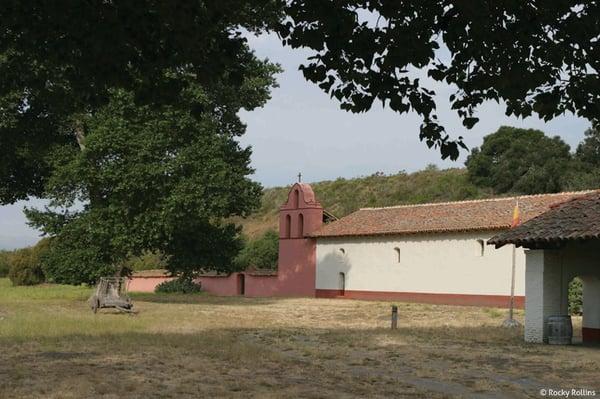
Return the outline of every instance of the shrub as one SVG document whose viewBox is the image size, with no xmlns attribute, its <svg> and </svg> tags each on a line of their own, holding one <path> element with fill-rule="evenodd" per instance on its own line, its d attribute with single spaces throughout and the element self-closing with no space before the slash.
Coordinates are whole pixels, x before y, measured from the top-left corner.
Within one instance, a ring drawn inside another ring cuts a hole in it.
<svg viewBox="0 0 600 399">
<path fill-rule="evenodd" d="M 45 280 L 39 255 L 39 253 L 32 248 L 25 248 L 14 252 L 10 260 L 10 267 L 8 275 L 13 285 L 33 285 L 42 283 Z"/>
<path fill-rule="evenodd" d="M 189 278 L 179 278 L 161 283 L 155 288 L 155 293 L 182 293 L 186 294 L 193 293 L 197 293 L 201 291 L 201 285 L 195 282 Z"/>
<path fill-rule="evenodd" d="M 7 251 L 0 251 L 0 278 L 2 278 L 8 276 L 9 271 L 10 267 L 10 260 L 11 252 Z"/>
<path fill-rule="evenodd" d="M 575 277 L 569 284 L 568 296 L 569 304 L 569 314 L 574 315 L 582 315 L 583 295 L 583 286 L 581 278 Z"/>
<path fill-rule="evenodd" d="M 266 269 L 277 270 L 278 258 L 278 254 L 279 238 L 277 233 L 272 230 L 268 230 L 263 236 L 258 239 L 247 242 L 243 249 L 240 252 L 235 261 L 239 269 L 244 270 L 248 268 Z"/>
</svg>

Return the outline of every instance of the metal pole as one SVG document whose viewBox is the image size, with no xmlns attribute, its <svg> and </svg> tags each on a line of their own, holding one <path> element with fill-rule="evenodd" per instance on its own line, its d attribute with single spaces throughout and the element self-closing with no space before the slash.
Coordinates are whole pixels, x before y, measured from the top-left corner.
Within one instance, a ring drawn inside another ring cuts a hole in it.
<svg viewBox="0 0 600 399">
<path fill-rule="evenodd" d="M 514 293 L 515 283 L 516 261 L 516 245 L 513 244 L 512 251 L 512 259 L 511 282 L 510 304 L 509 315 L 509 320 L 513 320 L 514 318 Z"/>
<path fill-rule="evenodd" d="M 503 325 L 507 327 L 515 327 L 520 324 L 514 319 L 514 293 L 515 285 L 516 263 L 516 245 L 513 244 L 512 249 L 512 259 L 511 282 L 510 302 L 509 307 L 509 314 L 508 318 L 504 321 Z"/>
</svg>

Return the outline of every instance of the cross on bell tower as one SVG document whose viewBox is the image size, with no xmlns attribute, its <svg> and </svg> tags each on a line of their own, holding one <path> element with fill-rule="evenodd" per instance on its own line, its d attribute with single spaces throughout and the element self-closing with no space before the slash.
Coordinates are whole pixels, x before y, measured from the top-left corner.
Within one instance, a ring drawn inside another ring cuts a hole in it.
<svg viewBox="0 0 600 399">
<path fill-rule="evenodd" d="M 302 175 L 300 171 L 298 174 L 298 183 L 302 183 L 301 182 Z"/>
</svg>

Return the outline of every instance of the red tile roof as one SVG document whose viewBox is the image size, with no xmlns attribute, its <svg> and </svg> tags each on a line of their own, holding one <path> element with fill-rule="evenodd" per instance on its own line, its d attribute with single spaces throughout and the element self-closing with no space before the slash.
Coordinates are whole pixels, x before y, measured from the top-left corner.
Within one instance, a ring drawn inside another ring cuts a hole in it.
<svg viewBox="0 0 600 399">
<path fill-rule="evenodd" d="M 562 242 L 570 240 L 583 240 L 600 238 L 600 190 L 586 195 L 571 199 L 571 200 L 552 207 L 546 212 L 514 228 L 497 235 L 487 242 L 498 247 L 508 244 L 513 244 L 530 248 L 554 247 Z"/>
<path fill-rule="evenodd" d="M 592 191 L 562 193 L 488 199 L 453 202 L 397 206 L 381 208 L 367 208 L 361 209 L 335 222 L 325 225 L 311 235 L 315 237 L 333 237 L 386 235 L 484 230 L 499 230 L 509 228 L 512 221 L 512 213 L 518 197 L 522 221 L 526 221 L 539 215 L 548 210 L 551 206 L 585 194 Z"/>
</svg>

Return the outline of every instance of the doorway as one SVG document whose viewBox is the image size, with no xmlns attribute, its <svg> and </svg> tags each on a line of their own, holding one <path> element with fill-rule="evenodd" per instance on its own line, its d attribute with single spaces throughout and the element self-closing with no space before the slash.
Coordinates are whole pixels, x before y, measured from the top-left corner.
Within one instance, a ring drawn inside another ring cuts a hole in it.
<svg viewBox="0 0 600 399">
<path fill-rule="evenodd" d="M 238 275 L 238 295 L 244 296 L 245 294 L 245 274 L 241 273 L 239 274 Z"/>
<path fill-rule="evenodd" d="M 345 294 L 345 273 L 341 272 L 339 274 L 339 294 L 340 296 L 344 296 Z"/>
<path fill-rule="evenodd" d="M 583 283 L 580 277 L 575 277 L 568 283 L 568 314 L 571 316 L 573 329 L 573 343 L 581 343 L 583 340 L 582 334 L 583 304 Z"/>
</svg>

